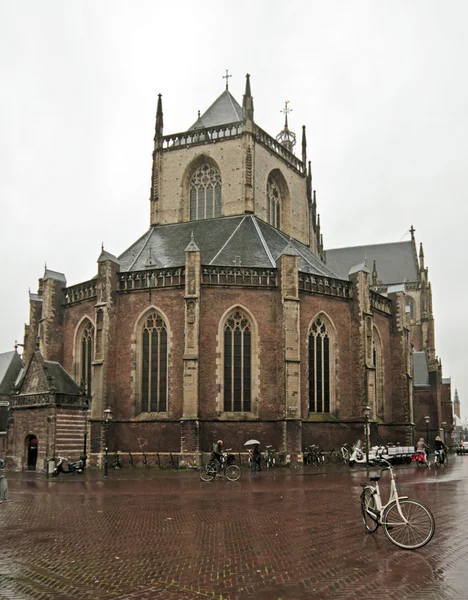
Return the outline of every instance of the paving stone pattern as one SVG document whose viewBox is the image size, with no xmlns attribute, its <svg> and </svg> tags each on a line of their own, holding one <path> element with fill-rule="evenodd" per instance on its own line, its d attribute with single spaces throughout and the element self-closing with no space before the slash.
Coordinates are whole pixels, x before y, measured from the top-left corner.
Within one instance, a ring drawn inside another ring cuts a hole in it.
<svg viewBox="0 0 468 600">
<path fill-rule="evenodd" d="M 466 569 L 468 562 L 468 539 L 467 494 L 468 456 L 453 456 L 447 470 L 419 470 L 412 465 L 397 468 L 399 491 L 430 505 L 436 520 L 436 536 L 423 550 L 405 551 L 393 546 L 381 530 L 372 535 L 365 533 L 359 510 L 360 482 L 365 479 L 365 471 L 334 468 L 320 474 L 312 468 L 251 474 L 244 472 L 240 482 L 231 483 L 221 478 L 209 483 L 199 482 L 197 473 L 136 472 L 129 469 L 111 472 L 108 480 L 102 481 L 100 473 L 89 473 L 84 476 L 61 476 L 56 480 L 46 480 L 39 474 L 7 474 L 11 501 L 0 505 L 0 599 L 168 600 L 237 599 L 275 600 L 308 598 L 322 600 L 468 600 Z"/>
</svg>

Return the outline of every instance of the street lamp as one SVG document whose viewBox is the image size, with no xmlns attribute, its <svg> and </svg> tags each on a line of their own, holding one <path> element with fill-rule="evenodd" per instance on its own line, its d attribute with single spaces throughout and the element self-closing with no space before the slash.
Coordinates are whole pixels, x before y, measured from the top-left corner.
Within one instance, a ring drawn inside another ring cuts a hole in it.
<svg viewBox="0 0 468 600">
<path fill-rule="evenodd" d="M 371 407 L 367 405 L 363 409 L 363 415 L 365 419 L 365 432 L 366 454 L 366 466 L 370 465 L 369 464 L 369 419 L 371 412 Z"/>
<path fill-rule="evenodd" d="M 104 478 L 107 478 L 108 474 L 108 435 L 110 422 L 111 422 L 113 417 L 113 413 L 111 409 L 107 407 L 103 412 L 105 431 L 105 445 L 104 468 Z"/>
<path fill-rule="evenodd" d="M 424 418 L 426 423 L 426 444 L 429 445 L 429 426 L 430 418 L 429 416 L 425 416 Z"/>
</svg>

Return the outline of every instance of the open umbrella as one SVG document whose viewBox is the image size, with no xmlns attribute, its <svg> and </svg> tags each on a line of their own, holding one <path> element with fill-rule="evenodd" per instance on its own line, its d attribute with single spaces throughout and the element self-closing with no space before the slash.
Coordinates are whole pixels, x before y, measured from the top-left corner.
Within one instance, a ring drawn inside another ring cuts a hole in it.
<svg viewBox="0 0 468 600">
<path fill-rule="evenodd" d="M 244 446 L 260 444 L 260 442 L 258 440 L 252 439 L 245 442 Z"/>
</svg>

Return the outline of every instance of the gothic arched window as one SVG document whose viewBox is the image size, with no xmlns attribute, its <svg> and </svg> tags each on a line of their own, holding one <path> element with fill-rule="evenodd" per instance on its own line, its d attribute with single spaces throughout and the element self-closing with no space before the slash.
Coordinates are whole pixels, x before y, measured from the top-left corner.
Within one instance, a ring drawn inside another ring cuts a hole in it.
<svg viewBox="0 0 468 600">
<path fill-rule="evenodd" d="M 375 369 L 374 374 L 374 381 L 375 391 L 374 395 L 375 399 L 373 408 L 373 417 L 377 417 L 384 419 L 385 415 L 384 398 L 384 376 L 383 353 L 381 341 L 376 329 L 374 329 L 374 334 L 372 346 L 372 363 Z"/>
<path fill-rule="evenodd" d="M 227 318 L 224 324 L 224 412 L 251 412 L 252 378 L 252 343 L 251 324 L 249 318 L 239 310 L 234 310 Z"/>
<path fill-rule="evenodd" d="M 267 182 L 267 222 L 277 228 L 280 228 L 281 195 L 279 188 L 274 178 L 270 175 Z"/>
<path fill-rule="evenodd" d="M 208 164 L 204 164 L 196 170 L 191 179 L 190 184 L 190 220 L 198 220 L 212 218 L 221 216 L 221 177 L 219 172 L 212 166 Z"/>
<path fill-rule="evenodd" d="M 167 328 L 165 323 L 159 314 L 154 311 L 144 320 L 141 332 L 141 392 L 141 408 L 142 412 L 167 412 L 167 383 L 168 357 Z"/>
<path fill-rule="evenodd" d="M 309 400 L 309 412 L 314 413 L 331 413 L 330 360 L 330 338 L 325 324 L 321 318 L 317 318 L 313 323 L 309 331 L 309 354 L 308 358 Z"/>
<path fill-rule="evenodd" d="M 94 327 L 90 321 L 86 321 L 85 325 L 82 328 L 78 340 L 78 375 L 80 384 L 87 395 L 91 395 L 92 371 L 93 350 L 94 340 Z"/>
<path fill-rule="evenodd" d="M 415 314 L 414 313 L 414 301 L 411 297 L 407 296 L 406 295 L 405 302 L 405 309 L 407 314 L 409 314 L 410 318 L 414 318 Z"/>
</svg>

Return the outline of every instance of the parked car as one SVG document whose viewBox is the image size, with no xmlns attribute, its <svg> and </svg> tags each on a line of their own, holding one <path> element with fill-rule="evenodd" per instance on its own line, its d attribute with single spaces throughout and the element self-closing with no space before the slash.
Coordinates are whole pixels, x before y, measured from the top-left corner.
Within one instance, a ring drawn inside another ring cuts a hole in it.
<svg viewBox="0 0 468 600">
<path fill-rule="evenodd" d="M 462 441 L 459 446 L 456 447 L 456 453 L 460 455 L 463 454 L 468 454 L 468 441 Z"/>
</svg>

